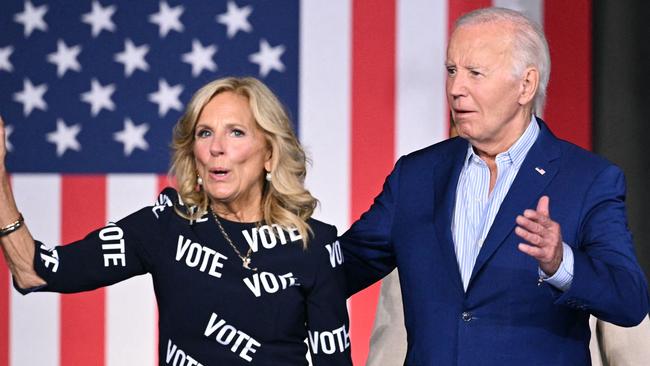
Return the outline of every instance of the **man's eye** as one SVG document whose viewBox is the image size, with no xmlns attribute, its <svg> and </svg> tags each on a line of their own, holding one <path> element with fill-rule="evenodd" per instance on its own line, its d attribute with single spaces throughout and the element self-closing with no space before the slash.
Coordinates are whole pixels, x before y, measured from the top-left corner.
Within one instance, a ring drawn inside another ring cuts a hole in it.
<svg viewBox="0 0 650 366">
<path fill-rule="evenodd" d="M 456 73 L 456 69 L 454 68 L 447 68 L 447 72 L 449 76 L 454 76 Z"/>
<path fill-rule="evenodd" d="M 470 73 L 473 76 L 480 76 L 481 74 L 481 73 L 475 70 L 471 70 Z"/>
</svg>

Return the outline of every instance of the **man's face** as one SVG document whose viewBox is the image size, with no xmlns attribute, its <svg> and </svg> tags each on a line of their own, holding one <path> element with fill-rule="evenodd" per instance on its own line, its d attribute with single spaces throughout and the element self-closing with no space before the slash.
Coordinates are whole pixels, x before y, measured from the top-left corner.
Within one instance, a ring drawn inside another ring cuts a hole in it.
<svg viewBox="0 0 650 366">
<path fill-rule="evenodd" d="M 503 146 L 507 149 L 518 138 L 527 122 L 519 97 L 523 91 L 522 76 L 514 76 L 511 47 L 511 39 L 508 35 L 510 28 L 506 22 L 462 26 L 453 32 L 448 48 L 446 65 L 447 71 L 446 88 L 448 101 L 457 131 L 460 136 L 467 139 L 477 148 Z"/>
</svg>

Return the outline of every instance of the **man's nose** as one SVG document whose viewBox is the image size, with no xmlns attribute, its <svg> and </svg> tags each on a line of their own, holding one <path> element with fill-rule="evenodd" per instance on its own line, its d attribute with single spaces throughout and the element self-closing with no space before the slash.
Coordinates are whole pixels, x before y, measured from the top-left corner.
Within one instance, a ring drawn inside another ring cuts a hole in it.
<svg viewBox="0 0 650 366">
<path fill-rule="evenodd" d="M 461 74 L 462 73 L 458 73 L 452 77 L 448 75 L 447 82 L 447 89 L 449 95 L 455 98 L 467 95 L 467 90 L 466 77 Z"/>
</svg>

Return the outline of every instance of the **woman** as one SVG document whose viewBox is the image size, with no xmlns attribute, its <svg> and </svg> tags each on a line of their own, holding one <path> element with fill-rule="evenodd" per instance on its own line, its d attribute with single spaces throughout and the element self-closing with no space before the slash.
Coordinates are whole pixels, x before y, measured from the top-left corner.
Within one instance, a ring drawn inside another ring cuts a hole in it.
<svg viewBox="0 0 650 366">
<path fill-rule="evenodd" d="M 76 243 L 49 250 L 31 237 L 15 204 L 5 169 L 4 127 L 0 120 L 0 240 L 18 290 L 23 293 L 35 291 L 78 292 L 112 284 L 143 273 L 152 273 L 159 310 L 159 357 L 161 365 L 223 365 L 242 364 L 269 365 L 306 365 L 306 338 L 314 365 L 351 365 L 344 281 L 335 228 L 310 218 L 317 202 L 304 187 L 305 155 L 278 100 L 268 88 L 254 78 L 226 78 L 213 81 L 197 91 L 174 130 L 171 174 L 178 180 L 178 192 L 169 187 L 162 192 L 154 206 L 144 208 L 117 222 L 95 231 Z"/>
</svg>

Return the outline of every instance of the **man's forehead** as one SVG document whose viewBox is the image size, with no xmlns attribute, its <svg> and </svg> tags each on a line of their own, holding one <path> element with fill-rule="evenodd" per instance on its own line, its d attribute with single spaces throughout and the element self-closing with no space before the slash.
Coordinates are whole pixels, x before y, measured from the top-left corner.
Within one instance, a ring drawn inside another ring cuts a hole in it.
<svg viewBox="0 0 650 366">
<path fill-rule="evenodd" d="M 464 25 L 454 30 L 447 49 L 447 57 L 448 61 L 454 61 L 453 59 L 458 57 L 469 58 L 476 58 L 480 59 L 487 56 L 495 56 L 509 54 L 512 46 L 511 28 L 504 26 L 503 22 L 497 23 L 484 23 L 473 25 Z"/>
</svg>

